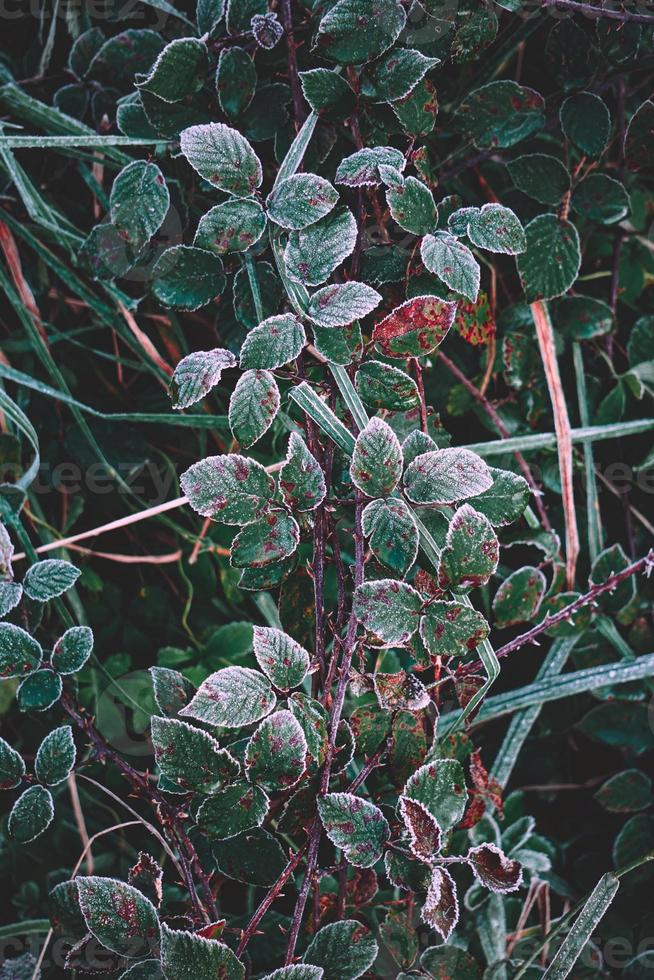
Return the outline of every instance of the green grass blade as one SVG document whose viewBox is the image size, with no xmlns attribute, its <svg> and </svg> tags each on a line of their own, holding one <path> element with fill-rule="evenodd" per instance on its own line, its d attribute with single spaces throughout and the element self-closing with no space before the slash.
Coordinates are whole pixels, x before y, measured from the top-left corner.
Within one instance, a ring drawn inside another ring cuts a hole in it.
<svg viewBox="0 0 654 980">
<path fill-rule="evenodd" d="M 603 548 L 603 539 L 601 519 L 595 472 L 593 447 L 591 442 L 583 442 L 583 448 L 585 475 L 585 483 L 588 545 L 591 563 L 594 562 Z M 588 399 L 584 369 L 582 348 L 580 341 L 574 341 L 572 345 L 579 411 L 579 415 L 582 426 L 587 427 L 590 422 L 588 406 Z"/>
<path fill-rule="evenodd" d="M 614 899 L 621 882 L 615 874 L 609 872 L 601 877 L 545 973 L 542 980 L 564 980 L 568 977 L 581 953 Z"/>
<path fill-rule="evenodd" d="M 492 771 L 493 776 L 504 789 L 507 785 L 523 746 L 541 711 L 542 704 L 538 703 L 518 712 L 509 724 L 504 740 L 496 756 Z M 563 638 L 554 641 L 537 674 L 536 681 L 542 680 L 558 675 L 562 670 L 571 652 L 579 637 Z"/>
</svg>

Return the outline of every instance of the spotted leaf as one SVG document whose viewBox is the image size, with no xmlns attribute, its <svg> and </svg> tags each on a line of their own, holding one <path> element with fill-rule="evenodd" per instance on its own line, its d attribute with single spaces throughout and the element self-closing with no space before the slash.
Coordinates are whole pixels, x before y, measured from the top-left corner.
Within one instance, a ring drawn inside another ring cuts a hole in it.
<svg viewBox="0 0 654 980">
<path fill-rule="evenodd" d="M 454 321 L 457 303 L 445 301 L 435 296 L 426 295 L 414 297 L 400 305 L 374 327 L 373 338 L 377 348 L 384 355 L 397 358 L 416 357 L 428 354 L 437 348 L 447 334 Z"/>
<path fill-rule="evenodd" d="M 308 747 L 302 727 L 291 712 L 287 710 L 281 710 L 270 715 L 263 720 L 248 742 L 245 762 L 248 779 L 269 791 L 286 789 L 296 784 L 305 772 Z"/>
<path fill-rule="evenodd" d="M 396 435 L 387 423 L 377 417 L 373 417 L 357 437 L 350 467 L 350 475 L 353 482 L 363 493 L 372 498 L 388 496 L 394 490 L 402 475 L 403 460 L 401 447 Z"/>
<path fill-rule="evenodd" d="M 332 843 L 343 850 L 347 861 L 356 867 L 370 867 L 378 861 L 381 856 L 384 844 L 390 835 L 390 828 L 380 809 L 373 804 L 351 793 L 330 793 L 318 798 L 318 811 L 326 833 Z"/>
<path fill-rule="evenodd" d="M 189 717 L 217 727 L 238 728 L 259 721 L 270 713 L 275 707 L 276 697 L 267 679 L 258 671 L 243 667 L 231 666 L 220 670 L 210 675 L 202 684 L 189 704 L 178 713 L 183 716 Z"/>
</svg>

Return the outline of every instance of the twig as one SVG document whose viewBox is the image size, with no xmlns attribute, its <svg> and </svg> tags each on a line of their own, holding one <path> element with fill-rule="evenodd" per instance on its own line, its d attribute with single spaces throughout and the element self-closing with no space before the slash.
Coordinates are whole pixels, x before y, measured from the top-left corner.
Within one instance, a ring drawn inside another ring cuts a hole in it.
<svg viewBox="0 0 654 980">
<path fill-rule="evenodd" d="M 628 10 L 599 7 L 573 0 L 542 0 L 543 8 L 562 7 L 595 19 L 604 18 L 620 21 L 624 23 L 628 22 L 646 24 L 654 24 L 654 15 L 637 13 L 633 13 Z"/>
<path fill-rule="evenodd" d="M 173 370 L 161 356 L 148 336 L 140 328 L 131 312 L 120 302 L 118 302 L 118 308 L 133 335 L 138 342 L 144 352 L 155 365 L 166 375 L 172 376 Z M 164 387 L 168 387 L 166 383 L 162 378 L 160 381 Z"/>
<path fill-rule="evenodd" d="M 650 549 L 647 554 L 620 571 L 615 573 L 603 582 L 592 586 L 588 591 L 553 615 L 547 615 L 544 619 L 529 630 L 513 639 L 496 651 L 496 655 L 499 659 L 507 656 L 529 643 L 533 642 L 540 634 L 561 622 L 567 620 L 582 608 L 592 603 L 603 594 L 613 591 L 620 583 L 635 574 L 645 571 L 648 576 L 654 567 L 654 549 Z M 454 676 L 455 681 L 476 672 L 483 666 L 479 660 L 468 664 Z"/>
<path fill-rule="evenodd" d="M 559 464 L 565 520 L 566 554 L 566 573 L 568 588 L 573 588 L 580 546 L 577 526 L 574 496 L 571 428 L 557 360 L 552 326 L 546 306 L 541 300 L 531 304 L 531 310 L 552 405 L 558 449 Z"/>
<path fill-rule="evenodd" d="M 31 289 L 23 274 L 21 260 L 15 240 L 10 230 L 4 222 L 0 221 L 0 247 L 4 255 L 11 276 L 22 303 L 29 314 L 35 326 L 45 345 L 49 348 L 48 336 L 44 327 L 38 307 Z"/>
<path fill-rule="evenodd" d="M 486 397 L 466 376 L 451 359 L 439 350 L 439 357 L 441 361 L 481 406 L 492 421 L 503 439 L 509 438 L 509 432 L 496 410 Z M 522 453 L 516 451 L 514 455 L 519 466 L 533 493 L 535 506 L 538 511 L 543 527 L 549 531 L 553 530 L 543 503 L 541 491 Z"/>
<path fill-rule="evenodd" d="M 89 838 L 84 816 L 80 801 L 75 775 L 72 771 L 67 778 L 67 782 L 74 815 L 80 837 L 84 849 L 82 854 L 88 854 L 86 870 L 88 875 L 92 875 L 94 868 L 94 861 L 91 849 L 91 842 Z"/>
<path fill-rule="evenodd" d="M 281 0 L 280 9 L 282 20 L 286 35 L 288 70 L 288 74 L 293 103 L 296 131 L 299 130 L 306 118 L 305 105 L 298 73 L 297 58 L 292 19 L 291 0 Z"/>
</svg>

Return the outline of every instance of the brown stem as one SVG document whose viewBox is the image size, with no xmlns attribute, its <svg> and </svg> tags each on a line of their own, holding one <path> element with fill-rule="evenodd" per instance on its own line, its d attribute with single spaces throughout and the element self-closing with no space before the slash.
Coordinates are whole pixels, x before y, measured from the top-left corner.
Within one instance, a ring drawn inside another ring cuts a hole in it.
<svg viewBox="0 0 654 980">
<path fill-rule="evenodd" d="M 305 105 L 298 70 L 296 47 L 294 36 L 292 18 L 291 0 L 281 0 L 280 9 L 282 20 L 286 35 L 288 74 L 292 97 L 296 129 L 299 130 L 306 118 Z"/>
<path fill-rule="evenodd" d="M 592 5 L 574 0 L 542 0 L 543 8 L 558 7 L 566 8 L 592 18 L 603 18 L 617 20 L 623 22 L 654 24 L 654 15 L 635 13 L 625 10 Z"/>
<path fill-rule="evenodd" d="M 583 607 L 593 603 L 602 595 L 615 589 L 619 584 L 633 575 L 644 571 L 649 575 L 654 568 L 654 549 L 650 549 L 647 554 L 620 571 L 615 573 L 603 582 L 592 586 L 587 592 L 554 614 L 546 616 L 542 621 L 524 633 L 519 635 L 495 652 L 498 659 L 504 658 L 527 644 L 532 643 L 540 634 L 561 622 L 567 620 Z M 455 680 L 475 673 L 483 667 L 481 660 L 467 665 L 456 674 Z"/>
<path fill-rule="evenodd" d="M 508 438 L 510 434 L 496 410 L 486 397 L 466 376 L 451 359 L 439 350 L 439 357 L 441 361 L 481 406 L 492 421 L 503 439 Z M 517 450 L 514 454 L 519 466 L 533 493 L 535 506 L 538 511 L 543 527 L 549 531 L 553 530 L 543 504 L 541 491 L 522 453 Z"/>
<path fill-rule="evenodd" d="M 329 737 L 325 761 L 322 773 L 320 787 L 320 795 L 324 795 L 328 792 L 332 766 L 336 748 L 336 741 L 348 684 L 353 654 L 356 644 L 357 620 L 353 611 L 350 616 L 346 638 L 343 647 L 343 652 L 337 689 L 331 712 Z M 322 828 L 320 819 L 317 814 L 312 824 L 309 836 L 307 864 L 304 880 L 295 908 L 290 930 L 285 964 L 289 965 L 293 960 L 298 937 L 310 888 L 316 868 Z M 361 516 L 363 508 L 363 496 L 357 491 L 354 534 L 355 542 L 355 588 L 364 581 L 364 541 L 361 523 Z M 334 643 L 335 651 L 332 658 L 337 657 L 338 645 Z"/>
<path fill-rule="evenodd" d="M 573 478 L 573 462 L 571 428 L 557 360 L 553 330 L 545 302 L 537 301 L 530 304 L 552 406 L 557 440 L 559 464 L 565 521 L 566 555 L 566 573 L 568 588 L 573 589 L 577 560 L 580 550 L 575 508 Z"/>
</svg>

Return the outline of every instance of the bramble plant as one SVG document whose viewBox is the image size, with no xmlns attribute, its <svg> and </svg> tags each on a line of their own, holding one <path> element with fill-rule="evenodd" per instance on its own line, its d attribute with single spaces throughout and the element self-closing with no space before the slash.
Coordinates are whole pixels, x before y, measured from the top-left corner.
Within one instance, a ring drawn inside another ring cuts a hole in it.
<svg viewBox="0 0 654 980">
<path fill-rule="evenodd" d="M 198 0 L 197 6 L 148 0 L 127 13 L 53 7 L 39 49 L 19 42 L 0 59 L 1 288 L 8 301 L 0 362 L 2 420 L 0 655 L 1 698 L 0 785 L 8 802 L 2 857 L 20 919 L 0 929 L 12 941 L 0 977 L 106 976 L 150 980 L 351 980 L 362 976 L 469 980 L 650 975 L 651 955 L 639 945 L 652 921 L 638 904 L 654 849 L 647 753 L 654 745 L 648 710 L 654 667 L 646 578 L 654 563 L 642 504 L 653 459 L 641 442 L 654 389 L 652 81 L 654 14 L 631 6 L 561 2 L 401 0 Z M 572 727 L 616 755 L 584 775 L 600 814 L 624 814 L 605 853 L 588 826 L 562 827 L 525 792 L 505 792 L 517 770 L 526 784 L 575 784 L 560 734 Z M 44 463 L 67 459 L 102 470 L 106 490 L 60 484 L 62 507 L 38 490 Z M 183 496 L 145 507 L 133 480 L 146 468 L 179 480 Z M 617 974 L 595 934 L 608 909 L 628 939 L 630 954 Z M 642 482 L 630 495 L 602 471 L 603 447 L 620 445 Z M 171 547 L 135 543 L 130 526 L 148 518 Z M 124 553 L 77 543 L 123 528 Z M 544 704 L 541 734 L 560 741 L 542 751 L 531 735 Z M 625 506 L 617 519 L 598 493 L 606 485 Z M 583 838 L 584 872 L 565 861 Z"/>
</svg>

